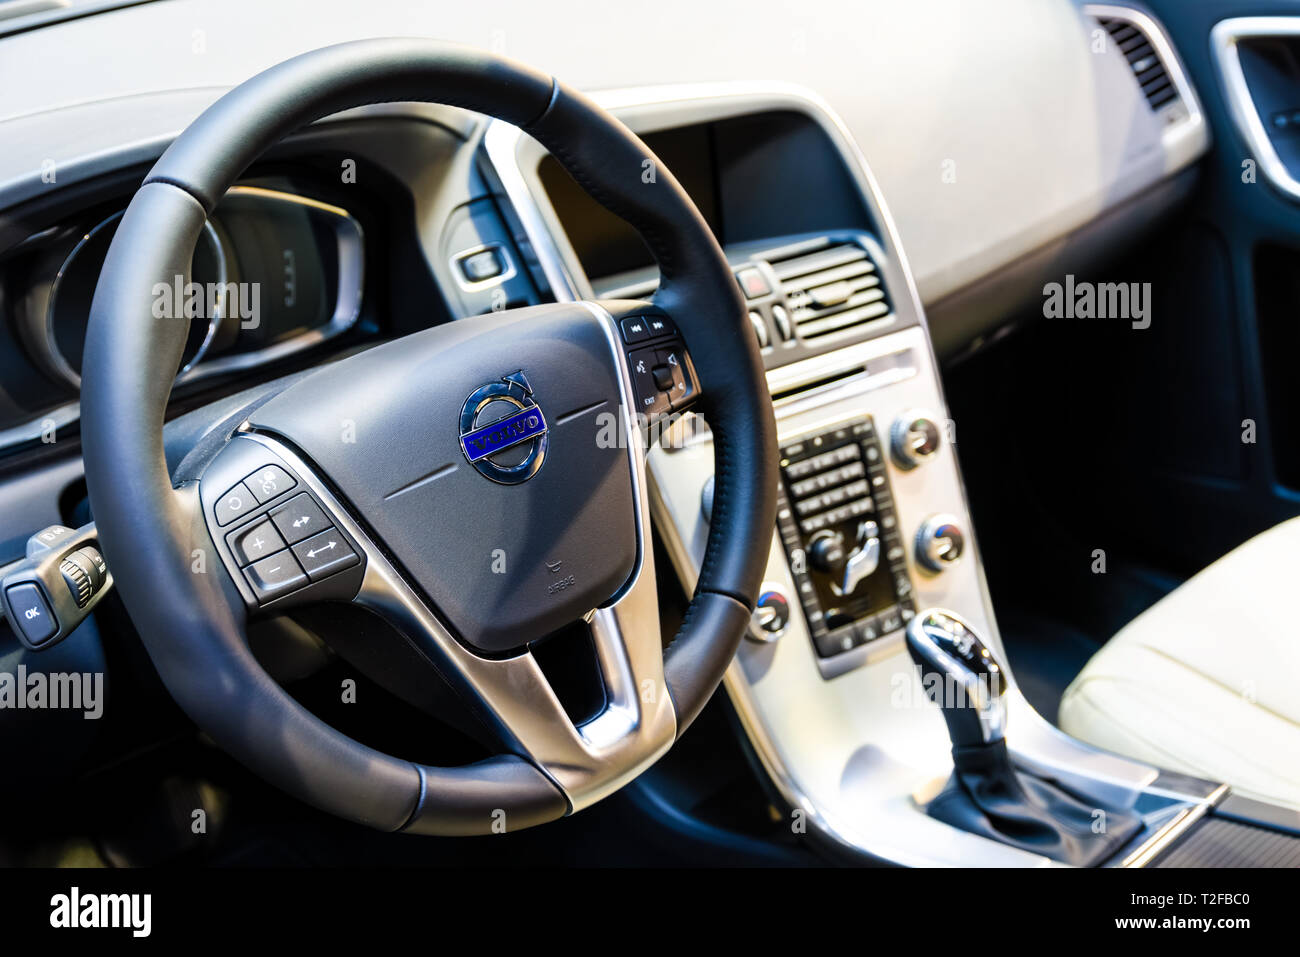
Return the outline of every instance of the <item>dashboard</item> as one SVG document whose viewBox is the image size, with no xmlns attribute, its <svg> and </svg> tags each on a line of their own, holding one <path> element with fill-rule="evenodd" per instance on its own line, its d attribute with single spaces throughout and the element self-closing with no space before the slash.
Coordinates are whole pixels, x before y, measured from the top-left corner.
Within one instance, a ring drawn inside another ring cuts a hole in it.
<svg viewBox="0 0 1300 957">
<path fill-rule="evenodd" d="M 1163 30 L 1139 11 L 1062 2 L 1006 3 L 999 18 L 973 17 L 970 5 L 942 0 L 924 13 L 894 3 L 832 5 L 815 19 L 759 3 L 744 18 L 711 24 L 671 4 L 623 50 L 594 48 L 540 27 L 527 4 L 508 9 L 509 32 L 467 8 L 435 15 L 394 3 L 327 4 L 306 24 L 278 6 L 256 9 L 264 30 L 245 32 L 239 6 L 198 1 L 136 4 L 36 30 L 0 16 L 0 136 L 9 145 L 0 158 L 0 457 L 14 506 L 0 511 L 0 554 L 15 557 L 33 526 L 63 520 L 84 500 L 77 449 L 79 365 L 87 305 L 108 242 L 131 191 L 177 131 L 231 84 L 299 50 L 367 33 L 435 33 L 528 58 L 588 89 L 642 135 L 687 187 L 733 263 L 769 371 L 926 323 L 937 357 L 956 356 L 994 333 L 1016 303 L 1036 294 L 1043 276 L 1137 233 L 1182 196 L 1209 141 L 1199 103 Z M 557 298 L 647 296 L 658 280 L 640 240 L 585 195 L 534 142 L 464 111 L 431 105 L 387 104 L 332 116 L 294 135 L 249 170 L 212 215 L 186 281 L 166 290 L 191 322 L 190 343 L 178 366 L 169 417 L 392 338 L 460 317 Z M 699 81 L 665 87 L 652 69 L 656 46 L 672 41 Z M 48 65 L 68 56 L 94 63 L 111 46 L 114 67 L 93 90 Z M 1163 76 L 1158 101 L 1137 80 L 1135 56 L 1152 56 Z M 1040 123 L 1065 114 L 1070 123 L 1049 136 Z M 780 42 L 758 25 L 779 20 L 785 27 Z M 243 291 L 261 290 L 255 318 Z M 1096 43 L 1118 28 L 1126 45 Z M 584 11 L 597 32 L 608 12 Z"/>
<path fill-rule="evenodd" d="M 80 359 L 89 300 L 117 221 L 133 190 L 173 137 L 227 88 L 304 49 L 367 35 L 428 33 L 520 57 L 587 91 L 639 134 L 685 186 L 731 262 L 765 364 L 780 431 L 783 499 L 767 572 L 791 631 L 779 645 L 752 634 L 726 684 L 760 760 L 789 802 L 830 809 L 830 839 L 909 863 L 910 847 L 933 844 L 934 826 L 896 815 L 898 794 L 850 788 L 860 741 L 896 729 L 877 756 L 899 790 L 910 787 L 918 758 L 927 774 L 948 759 L 943 736 L 861 706 L 886 699 L 906 624 L 919 606 L 955 607 L 997 640 L 955 453 L 947 438 L 939 365 L 990 338 L 1044 281 L 1135 235 L 1186 197 L 1209 140 L 1200 105 L 1162 28 L 1139 11 L 1058 0 L 1007 0 L 994 15 L 967 1 L 828 3 L 814 14 L 766 0 L 723 14 L 671 0 L 628 35 L 621 11 L 578 3 L 414 8 L 392 0 L 317 4 L 310 19 L 285 4 L 181 0 L 137 4 L 31 31 L 0 19 L 0 143 L 0 237 L 0 562 L 17 558 L 34 529 L 88 519 L 78 450 Z M 185 281 L 156 290 L 192 325 L 167 412 L 174 435 L 188 428 L 187 412 L 215 402 L 238 404 L 254 391 L 402 335 L 476 314 L 555 300 L 648 298 L 659 278 L 638 236 L 588 198 L 539 145 L 508 125 L 448 107 L 397 103 L 351 110 L 302 129 L 249 169 L 213 212 Z M 689 414 L 650 459 L 653 515 L 684 589 L 690 593 L 708 530 L 712 446 L 707 423 Z M 695 73 L 666 86 L 656 63 L 666 46 Z M 84 85 L 108 47 L 115 67 L 93 90 Z M 875 831 L 843 823 L 877 799 Z M 555 29 L 570 4 L 585 30 Z M 1043 761 L 1065 760 L 1040 728 Z M 1104 771 L 1122 781 L 1140 773 L 1120 763 Z M 957 840 L 948 861 L 981 852 Z M 51 67 L 72 57 L 89 65 L 73 73 Z M 626 346 L 654 334 L 623 326 Z M 591 45 L 588 36 L 625 36 L 618 45 Z M 657 176 L 652 161 L 628 176 Z"/>
</svg>

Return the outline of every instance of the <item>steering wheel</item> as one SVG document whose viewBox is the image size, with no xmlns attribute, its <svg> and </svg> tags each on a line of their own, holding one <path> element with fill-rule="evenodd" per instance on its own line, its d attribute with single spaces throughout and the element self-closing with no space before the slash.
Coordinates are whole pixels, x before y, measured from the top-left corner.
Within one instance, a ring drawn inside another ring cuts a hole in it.
<svg viewBox="0 0 1300 957">
<path fill-rule="evenodd" d="M 516 830 L 570 814 L 617 790 L 659 758 L 689 726 L 718 685 L 748 623 L 770 547 L 777 486 L 775 425 L 762 365 L 728 261 L 689 197 L 640 140 L 596 104 L 548 76 L 501 57 L 422 39 L 383 39 L 340 44 L 287 60 L 227 93 L 185 130 L 152 168 L 120 222 L 94 295 L 83 367 L 82 412 L 85 475 L 100 541 L 124 602 L 164 683 L 181 707 L 218 745 L 276 786 L 324 810 L 382 830 L 458 835 Z M 439 102 L 502 118 L 540 140 L 588 193 L 642 235 L 663 276 L 651 301 L 548 304 L 460 320 L 391 341 L 288 381 L 273 396 L 240 410 L 170 473 L 164 455 L 163 418 L 189 324 L 159 304 L 159 291 L 185 275 L 206 217 L 245 169 L 284 136 L 322 117 L 353 107 L 391 101 Z M 380 752 L 335 730 L 296 702 L 257 662 L 245 636 L 255 617 L 318 601 L 356 602 L 384 617 L 463 699 L 500 744 L 498 756 L 463 767 L 431 767 Z M 716 470 L 711 524 L 697 586 L 676 639 L 662 647 L 650 536 L 642 409 L 649 395 L 659 412 L 696 407 L 712 429 Z M 605 702 L 596 717 L 575 726 L 532 651 L 536 640 L 585 618 L 590 626 Z M 618 323 L 627 316 L 677 334 L 642 348 L 625 344 Z M 658 166 L 655 178 L 641 176 L 647 158 Z"/>
</svg>

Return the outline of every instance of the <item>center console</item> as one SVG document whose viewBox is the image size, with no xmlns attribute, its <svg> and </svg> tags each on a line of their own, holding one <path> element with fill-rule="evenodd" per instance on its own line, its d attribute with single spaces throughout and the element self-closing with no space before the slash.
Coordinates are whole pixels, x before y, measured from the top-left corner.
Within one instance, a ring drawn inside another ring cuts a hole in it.
<svg viewBox="0 0 1300 957">
<path fill-rule="evenodd" d="M 747 638 L 726 675 L 725 688 L 750 748 L 792 830 L 854 860 L 879 860 L 908 865 L 1038 866 L 1063 860 L 1030 844 L 1001 838 L 996 828 L 963 827 L 966 818 L 927 813 L 954 772 L 954 741 L 909 649 L 907 634 L 924 635 L 923 623 L 959 621 L 994 661 L 1006 662 L 984 580 L 956 454 L 959 429 L 949 418 L 921 304 L 886 206 L 860 152 L 828 106 L 806 90 L 713 86 L 614 92 L 598 98 L 644 139 L 691 192 L 731 260 L 767 370 L 780 441 L 780 501 L 763 586 Z M 1033 795 L 1069 793 L 1132 824 L 1106 849 L 1105 866 L 1145 864 L 1218 802 L 1226 789 L 1095 750 L 1060 733 L 1027 705 L 1010 671 L 999 667 L 998 707 L 1006 729 L 993 776 Z M 647 253 L 560 174 L 540 146 L 506 124 L 494 123 L 485 135 L 485 153 L 522 257 L 536 282 L 558 298 L 649 296 L 658 280 Z M 694 588 L 710 526 L 714 451 L 707 421 L 690 413 L 675 422 L 648 454 L 653 518 L 687 594 Z"/>
</svg>

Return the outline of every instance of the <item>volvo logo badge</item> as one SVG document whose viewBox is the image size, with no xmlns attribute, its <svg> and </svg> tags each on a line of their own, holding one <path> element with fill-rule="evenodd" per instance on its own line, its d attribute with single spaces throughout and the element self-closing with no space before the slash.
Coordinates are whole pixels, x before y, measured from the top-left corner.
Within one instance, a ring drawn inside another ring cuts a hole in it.
<svg viewBox="0 0 1300 957">
<path fill-rule="evenodd" d="M 460 417 L 460 441 L 462 450 L 469 463 L 485 477 L 502 484 L 519 484 L 533 477 L 542 466 L 548 446 L 548 428 L 543 412 L 534 399 L 532 389 L 521 370 L 478 388 L 466 399 Z"/>
</svg>

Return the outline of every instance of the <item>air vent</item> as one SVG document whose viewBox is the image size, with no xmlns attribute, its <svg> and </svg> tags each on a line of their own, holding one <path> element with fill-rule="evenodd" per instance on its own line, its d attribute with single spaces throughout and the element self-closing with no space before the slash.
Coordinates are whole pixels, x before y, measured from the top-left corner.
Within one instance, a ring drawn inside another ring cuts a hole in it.
<svg viewBox="0 0 1300 957">
<path fill-rule="evenodd" d="M 771 263 L 789 304 L 798 336 L 804 341 L 815 342 L 824 337 L 841 334 L 891 316 L 891 308 L 875 264 L 862 246 L 849 243 L 828 243 L 818 248 L 782 259 L 773 259 Z"/>
<path fill-rule="evenodd" d="M 1132 22 L 1124 19 L 1109 17 L 1098 17 L 1097 21 L 1107 32 L 1120 51 L 1126 58 L 1151 109 L 1156 112 L 1179 99 L 1179 93 L 1148 35 Z"/>
</svg>

